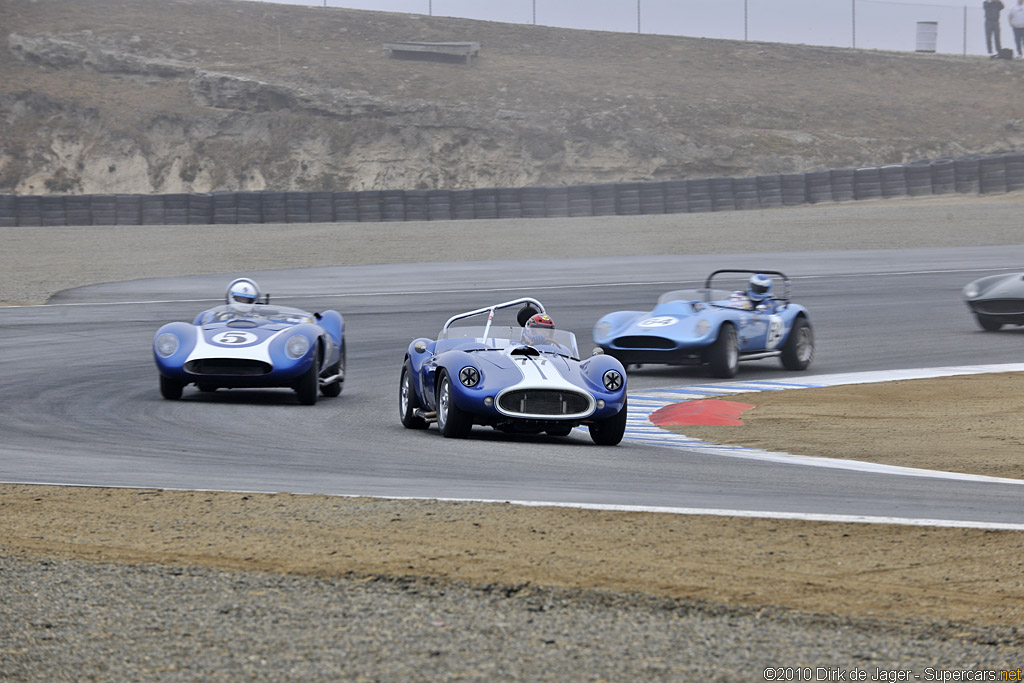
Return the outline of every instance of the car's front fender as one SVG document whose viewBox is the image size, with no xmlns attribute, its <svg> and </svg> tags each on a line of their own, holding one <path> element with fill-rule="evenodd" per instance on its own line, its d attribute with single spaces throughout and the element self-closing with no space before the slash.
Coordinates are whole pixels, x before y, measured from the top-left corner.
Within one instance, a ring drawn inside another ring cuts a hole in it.
<svg viewBox="0 0 1024 683">
<path fill-rule="evenodd" d="M 183 366 L 195 346 L 199 328 L 183 322 L 173 322 L 164 325 L 155 333 L 153 344 L 154 359 L 160 374 L 170 378 L 185 378 L 185 374 Z M 172 334 L 178 341 L 178 347 L 173 353 L 167 356 L 161 355 L 157 349 L 158 340 L 165 334 Z"/>
</svg>

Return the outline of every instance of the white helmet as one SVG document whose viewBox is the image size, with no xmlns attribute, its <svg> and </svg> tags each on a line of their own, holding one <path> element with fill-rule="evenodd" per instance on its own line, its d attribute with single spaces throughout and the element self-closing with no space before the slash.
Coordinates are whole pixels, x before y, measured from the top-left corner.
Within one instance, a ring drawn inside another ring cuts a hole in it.
<svg viewBox="0 0 1024 683">
<path fill-rule="evenodd" d="M 247 312 L 253 310 L 254 305 L 258 302 L 260 294 L 258 285 L 252 280 L 245 278 L 241 278 L 233 281 L 229 286 L 226 293 L 226 303 L 233 308 Z"/>
<path fill-rule="evenodd" d="M 754 274 L 749 279 L 747 291 L 747 296 L 753 301 L 762 301 L 771 296 L 772 280 L 769 275 L 761 274 Z"/>
</svg>

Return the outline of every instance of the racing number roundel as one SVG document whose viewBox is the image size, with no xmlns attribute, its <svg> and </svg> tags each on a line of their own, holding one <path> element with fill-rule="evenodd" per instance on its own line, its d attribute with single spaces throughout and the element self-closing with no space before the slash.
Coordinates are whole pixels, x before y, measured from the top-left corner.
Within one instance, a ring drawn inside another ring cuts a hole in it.
<svg viewBox="0 0 1024 683">
<path fill-rule="evenodd" d="M 212 337 L 212 341 L 218 344 L 229 346 L 242 346 L 254 343 L 258 340 L 257 336 L 248 332 L 231 330 L 233 331 L 228 331 L 222 332 Z"/>
<path fill-rule="evenodd" d="M 661 327 L 673 325 L 678 322 L 676 318 L 671 316 L 658 316 L 656 317 L 650 317 L 636 324 L 640 327 Z"/>
</svg>

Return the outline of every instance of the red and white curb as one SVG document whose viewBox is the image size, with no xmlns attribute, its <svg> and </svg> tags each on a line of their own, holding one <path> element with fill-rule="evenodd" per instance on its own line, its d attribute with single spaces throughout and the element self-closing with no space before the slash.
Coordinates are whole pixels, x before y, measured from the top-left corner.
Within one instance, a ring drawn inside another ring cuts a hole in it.
<svg viewBox="0 0 1024 683">
<path fill-rule="evenodd" d="M 720 456 L 864 472 L 971 481 L 1024 485 L 1024 480 L 886 465 L 853 460 L 808 456 L 751 448 L 724 446 L 665 430 L 649 421 L 651 414 L 664 407 L 686 401 L 713 398 L 752 392 L 789 390 L 965 375 L 1024 371 L 1024 364 L 962 366 L 802 376 L 797 380 L 773 381 L 732 381 L 629 393 L 629 414 L 624 440 L 643 445 L 672 448 Z"/>
</svg>

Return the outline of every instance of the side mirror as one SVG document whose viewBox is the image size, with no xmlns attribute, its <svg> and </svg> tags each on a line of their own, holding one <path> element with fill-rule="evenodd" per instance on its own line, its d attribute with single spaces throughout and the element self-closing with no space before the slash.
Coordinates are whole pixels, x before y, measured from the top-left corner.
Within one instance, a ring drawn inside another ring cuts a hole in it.
<svg viewBox="0 0 1024 683">
<path fill-rule="evenodd" d="M 413 350 L 421 354 L 427 352 L 427 346 L 426 342 L 420 340 L 414 343 Z"/>
<path fill-rule="evenodd" d="M 592 352 L 592 356 L 604 355 L 604 350 L 600 347 L 595 347 Z"/>
</svg>

